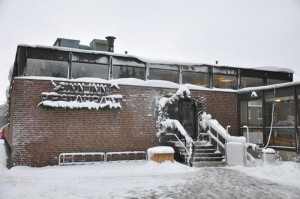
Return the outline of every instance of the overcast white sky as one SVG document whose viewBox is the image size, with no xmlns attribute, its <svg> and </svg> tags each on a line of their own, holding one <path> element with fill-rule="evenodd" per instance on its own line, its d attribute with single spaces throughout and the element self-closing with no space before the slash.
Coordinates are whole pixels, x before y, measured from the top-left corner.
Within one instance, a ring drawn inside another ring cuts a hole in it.
<svg viewBox="0 0 300 199">
<path fill-rule="evenodd" d="M 159 58 L 171 60 L 213 64 L 217 59 L 221 65 L 228 65 L 244 67 L 276 66 L 293 69 L 296 73 L 293 78 L 300 81 L 300 0 L 154 0 L 87 0 L 83 1 L 71 0 L 0 0 L 0 104 L 6 100 L 5 91 L 8 85 L 8 72 L 14 61 L 16 50 L 18 44 L 26 44 L 53 45 L 54 41 L 59 37 L 81 40 L 81 44 L 89 44 L 91 40 L 95 38 L 102 39 L 106 36 L 111 35 L 116 36 L 115 47 L 115 52 L 122 53 L 126 50 L 131 54 L 151 58 Z"/>
</svg>

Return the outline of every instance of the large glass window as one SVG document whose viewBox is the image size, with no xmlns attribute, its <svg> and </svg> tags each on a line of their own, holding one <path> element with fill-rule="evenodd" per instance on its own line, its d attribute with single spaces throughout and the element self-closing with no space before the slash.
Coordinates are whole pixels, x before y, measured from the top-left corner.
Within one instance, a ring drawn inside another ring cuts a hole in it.
<svg viewBox="0 0 300 199">
<path fill-rule="evenodd" d="M 265 107 L 266 115 L 266 133 L 268 136 L 271 128 L 272 119 L 273 117 L 272 133 L 270 143 L 271 145 L 280 146 L 288 146 L 293 147 L 296 145 L 295 130 L 294 126 L 295 124 L 295 120 L 294 109 L 295 107 L 294 100 L 293 96 L 288 96 L 284 97 L 281 97 L 271 98 L 266 99 Z M 274 110 L 272 115 L 272 110 L 273 104 L 274 102 Z"/>
<path fill-rule="evenodd" d="M 241 80 L 241 88 L 251 87 L 262 86 L 264 85 L 263 80 L 262 78 L 250 77 L 243 77 L 242 75 Z"/>
<path fill-rule="evenodd" d="M 68 63 L 63 61 L 47 60 L 35 59 L 29 58 L 27 59 L 26 76 L 42 76 L 59 77 L 63 77 L 67 78 L 68 76 Z"/>
<path fill-rule="evenodd" d="M 259 144 L 263 144 L 263 132 L 262 107 L 262 100 L 260 99 L 258 100 L 244 101 L 240 102 L 240 124 L 243 136 L 247 137 L 248 134 L 249 136 L 249 142 Z M 249 131 L 248 133 L 246 132 Z"/>
<path fill-rule="evenodd" d="M 205 87 L 208 87 L 209 85 L 209 74 L 205 73 L 195 72 L 187 72 L 183 71 L 182 74 L 182 83 L 188 83 Z"/>
<path fill-rule="evenodd" d="M 108 79 L 108 65 L 99 64 L 83 63 L 73 62 L 72 65 L 72 78 L 89 77 L 93 77 L 97 78 Z"/>
<path fill-rule="evenodd" d="M 214 74 L 213 77 L 213 87 L 218 88 L 222 88 L 237 89 L 237 76 L 227 75 L 222 75 Z"/>
<path fill-rule="evenodd" d="M 122 66 L 113 66 L 113 77 L 114 79 L 121 78 L 135 78 L 144 80 L 145 78 L 145 68 L 136 67 Z"/>
<path fill-rule="evenodd" d="M 149 79 L 154 80 L 164 80 L 173 82 L 178 83 L 179 76 L 179 72 L 174 70 L 165 70 L 154 68 L 150 68 L 149 71 Z"/>
<path fill-rule="evenodd" d="M 283 83 L 287 83 L 289 81 L 287 80 L 273 79 L 267 79 L 267 85 L 279 84 Z"/>
</svg>

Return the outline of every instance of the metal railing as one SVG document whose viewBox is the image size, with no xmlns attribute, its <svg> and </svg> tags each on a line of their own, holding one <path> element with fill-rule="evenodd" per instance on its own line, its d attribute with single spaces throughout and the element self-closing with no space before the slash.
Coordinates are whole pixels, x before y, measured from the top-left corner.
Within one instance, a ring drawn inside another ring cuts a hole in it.
<svg viewBox="0 0 300 199">
<path fill-rule="evenodd" d="M 210 135 L 210 137 L 216 141 L 218 145 L 220 145 L 224 150 L 225 148 L 224 144 L 220 141 L 219 136 L 220 135 L 225 141 L 229 141 L 230 140 L 232 136 L 228 134 L 228 129 L 229 125 L 226 129 L 226 130 L 219 124 L 217 120 L 213 119 L 211 119 L 211 115 L 206 115 L 208 114 L 204 113 L 202 115 L 202 122 L 206 122 L 205 123 L 209 128 L 210 129 L 206 132 Z M 250 153 L 246 152 L 247 158 L 250 162 L 254 164 L 255 163 L 255 159 L 254 158 Z M 214 129 L 217 134 L 218 137 L 217 137 L 211 133 L 211 128 Z"/>
<path fill-rule="evenodd" d="M 172 133 L 167 133 L 164 135 L 170 135 L 176 137 L 176 138 L 179 142 L 181 146 L 182 145 L 184 148 L 186 152 L 184 155 L 185 155 L 185 162 L 189 165 L 191 165 L 191 157 L 193 157 L 193 149 L 194 143 L 193 141 L 189 147 L 190 149 L 189 151 L 186 146 L 186 142 L 185 140 L 185 144 L 181 141 L 177 135 Z"/>
<path fill-rule="evenodd" d="M 113 161 L 136 161 L 143 160 L 141 161 L 147 160 L 147 153 L 144 151 L 125 151 L 123 152 L 110 152 L 106 153 L 106 162 Z"/>
<path fill-rule="evenodd" d="M 101 152 L 87 152 L 79 153 L 75 152 L 77 153 L 63 153 L 59 155 L 59 165 L 69 165 L 82 164 L 98 162 L 105 162 L 106 160 L 106 158 L 105 153 Z"/>
<path fill-rule="evenodd" d="M 58 165 L 60 166 L 65 165 L 89 164 L 97 162 L 103 163 L 105 162 L 120 161 L 142 161 L 147 160 L 147 153 L 144 151 L 124 151 L 122 152 L 106 152 L 108 153 L 100 152 L 83 152 L 65 153 L 61 153 L 59 156 L 59 161 Z"/>
</svg>

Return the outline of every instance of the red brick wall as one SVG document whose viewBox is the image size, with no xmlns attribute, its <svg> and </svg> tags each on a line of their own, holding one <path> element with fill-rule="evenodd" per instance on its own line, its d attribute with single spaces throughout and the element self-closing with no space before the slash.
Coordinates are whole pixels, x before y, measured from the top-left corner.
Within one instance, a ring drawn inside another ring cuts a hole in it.
<svg viewBox="0 0 300 199">
<path fill-rule="evenodd" d="M 41 166 L 57 164 L 59 154 L 65 152 L 101 152 L 120 151 L 147 150 L 147 148 L 159 145 L 155 125 L 156 120 L 155 109 L 155 104 L 156 100 L 165 95 L 176 92 L 177 89 L 168 89 L 148 87 L 131 86 L 119 85 L 120 89 L 107 94 L 119 94 L 123 95 L 124 99 L 122 103 L 122 111 L 118 113 L 115 109 L 98 110 L 78 109 L 49 108 L 37 106 L 41 101 L 41 92 L 50 92 L 54 89 L 50 81 L 36 80 L 15 79 L 12 91 L 11 100 L 11 125 L 12 141 L 11 145 L 12 149 L 12 160 L 14 165 L 20 165 Z M 236 93 L 232 93 L 209 91 L 195 91 L 191 90 L 192 96 L 206 96 L 206 101 L 207 111 L 224 126 L 230 124 L 232 133 L 237 131 Z"/>
</svg>

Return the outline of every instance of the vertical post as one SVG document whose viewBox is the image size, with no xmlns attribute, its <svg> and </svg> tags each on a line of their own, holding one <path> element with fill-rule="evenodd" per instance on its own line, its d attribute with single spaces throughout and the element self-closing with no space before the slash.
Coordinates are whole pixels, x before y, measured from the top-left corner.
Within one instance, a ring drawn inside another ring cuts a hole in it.
<svg viewBox="0 0 300 199">
<path fill-rule="evenodd" d="M 182 84 L 182 65 L 180 65 L 179 68 L 179 84 Z"/>
<path fill-rule="evenodd" d="M 209 136 L 209 142 L 211 145 L 211 136 Z M 211 133 L 211 127 L 209 125 L 209 130 Z"/>
<path fill-rule="evenodd" d="M 146 67 L 145 80 L 149 80 L 149 63 L 146 63 Z"/>
<path fill-rule="evenodd" d="M 249 127 L 245 125 L 242 127 L 246 128 L 246 139 L 249 144 Z"/>
<path fill-rule="evenodd" d="M 219 140 L 219 133 L 217 131 L 217 140 Z M 217 151 L 219 151 L 219 145 L 217 141 Z"/>
<path fill-rule="evenodd" d="M 108 73 L 108 80 L 114 79 L 113 78 L 113 57 L 111 56 L 109 56 L 108 65 L 109 70 Z"/>
</svg>

